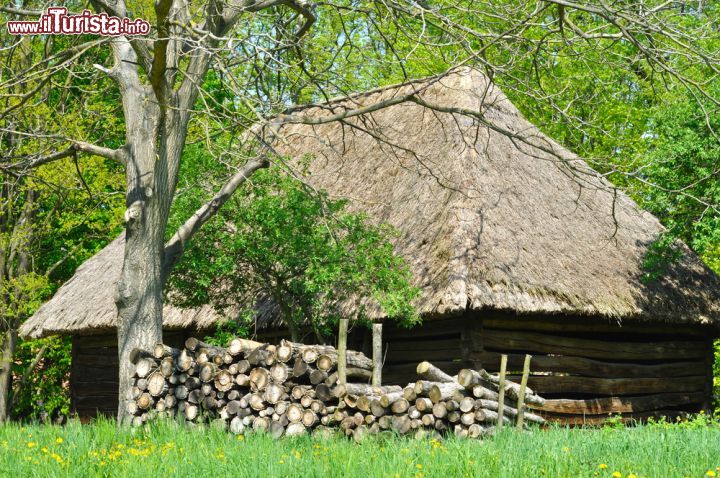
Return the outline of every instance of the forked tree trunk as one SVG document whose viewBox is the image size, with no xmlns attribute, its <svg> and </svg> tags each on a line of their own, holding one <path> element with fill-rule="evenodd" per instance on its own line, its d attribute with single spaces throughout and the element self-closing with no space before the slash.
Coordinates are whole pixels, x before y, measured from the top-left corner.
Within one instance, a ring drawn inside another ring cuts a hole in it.
<svg viewBox="0 0 720 478">
<path fill-rule="evenodd" d="M 9 393 L 12 385 L 11 372 L 12 361 L 16 347 L 17 341 L 17 334 L 15 328 L 12 328 L 4 332 L 0 338 L 1 343 L 0 346 L 0 423 L 4 422 L 8 419 L 10 414 L 9 405 Z"/>
</svg>

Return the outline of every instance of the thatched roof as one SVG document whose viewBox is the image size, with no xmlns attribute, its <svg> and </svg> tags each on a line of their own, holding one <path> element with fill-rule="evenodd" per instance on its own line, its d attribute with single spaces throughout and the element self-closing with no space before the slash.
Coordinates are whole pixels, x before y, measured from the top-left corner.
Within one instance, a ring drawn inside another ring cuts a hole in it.
<svg viewBox="0 0 720 478">
<path fill-rule="evenodd" d="M 293 113 L 319 118 L 398 97 L 414 90 L 423 101 L 455 112 L 437 112 L 409 101 L 339 122 L 316 125 L 285 124 L 268 139 L 281 154 L 297 157 L 310 152 L 316 157 L 311 166 L 311 185 L 326 189 L 332 196 L 349 198 L 353 208 L 366 211 L 373 220 L 389 222 L 401 232 L 395 247 L 408 261 L 422 294 L 417 306 L 428 317 L 462 313 L 466 310 L 494 309 L 530 313 L 566 314 L 687 323 L 716 323 L 720 317 L 720 280 L 684 245 L 679 245 L 683 254 L 660 279 L 644 284 L 642 263 L 648 247 L 663 230 L 661 224 L 574 155 L 549 139 L 524 119 L 503 93 L 476 70 L 462 69 L 438 79 L 382 89 L 347 100 L 297 110 Z M 61 332 L 77 332 L 114 327 L 113 285 L 119 273 L 122 254 L 121 237 L 83 265 L 73 278 L 22 327 L 21 334 L 34 337 Z M 206 326 L 218 318 L 211 309 L 181 311 L 166 305 L 164 322 L 168 327 Z M 459 113 L 473 111 L 475 116 Z"/>
</svg>

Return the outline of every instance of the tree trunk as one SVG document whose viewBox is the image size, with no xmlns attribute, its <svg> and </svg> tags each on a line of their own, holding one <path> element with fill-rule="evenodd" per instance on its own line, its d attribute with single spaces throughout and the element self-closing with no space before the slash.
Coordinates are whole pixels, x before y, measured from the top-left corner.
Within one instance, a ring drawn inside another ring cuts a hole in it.
<svg viewBox="0 0 720 478">
<path fill-rule="evenodd" d="M 12 383 L 11 379 L 12 377 L 11 370 L 12 362 L 17 342 L 17 334 L 15 328 L 11 328 L 3 333 L 2 340 L 0 347 L 0 423 L 4 422 L 8 419 L 10 414 L 9 405 L 9 393 Z"/>
<path fill-rule="evenodd" d="M 164 236 L 169 210 L 169 201 L 162 196 L 168 194 L 166 174 L 159 171 L 169 158 L 159 158 L 157 144 L 160 113 L 151 90 L 146 88 L 124 90 L 122 82 L 121 87 L 126 124 L 127 187 L 125 221 L 126 225 L 124 258 L 121 275 L 117 285 L 116 303 L 118 311 L 119 397 L 118 419 L 121 424 L 127 410 L 125 391 L 129 388 L 134 367 L 129 359 L 130 353 L 135 348 L 152 351 L 156 344 L 162 342 L 163 270 L 163 258 Z"/>
</svg>

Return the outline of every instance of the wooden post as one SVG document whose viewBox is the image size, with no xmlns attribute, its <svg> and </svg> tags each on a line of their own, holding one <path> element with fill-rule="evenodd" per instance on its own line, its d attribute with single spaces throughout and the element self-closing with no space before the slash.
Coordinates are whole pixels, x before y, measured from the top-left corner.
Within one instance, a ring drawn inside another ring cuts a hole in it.
<svg viewBox="0 0 720 478">
<path fill-rule="evenodd" d="M 338 358 L 337 360 L 338 382 L 341 386 L 347 383 L 346 377 L 347 363 L 347 342 L 348 318 L 342 318 L 339 320 L 338 341 L 338 348 L 337 346 Z"/>
<path fill-rule="evenodd" d="M 372 383 L 373 387 L 380 387 L 382 384 L 382 323 L 374 323 L 372 329 L 372 344 L 373 354 L 372 358 L 373 362 Z"/>
<path fill-rule="evenodd" d="M 504 412 L 504 404 L 505 388 L 506 374 L 507 360 L 508 358 L 506 354 L 502 354 L 500 368 L 498 390 L 498 417 L 497 426 L 498 430 L 502 428 L 503 424 Z"/>
<path fill-rule="evenodd" d="M 522 429 L 524 420 L 525 395 L 530 368 L 531 355 L 526 355 L 524 361 L 523 372 L 521 381 L 520 388 L 518 395 L 517 416 L 517 428 Z"/>
</svg>

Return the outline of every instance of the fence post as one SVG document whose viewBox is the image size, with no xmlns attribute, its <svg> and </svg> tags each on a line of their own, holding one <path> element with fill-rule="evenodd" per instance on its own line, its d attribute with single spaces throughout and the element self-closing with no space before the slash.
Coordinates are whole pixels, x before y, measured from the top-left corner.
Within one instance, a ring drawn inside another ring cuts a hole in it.
<svg viewBox="0 0 720 478">
<path fill-rule="evenodd" d="M 504 402 L 506 379 L 507 355 L 501 354 L 501 360 L 498 387 L 499 390 L 498 395 L 498 417 L 497 428 L 500 429 L 502 428 L 504 419 Z"/>
<path fill-rule="evenodd" d="M 342 318 L 339 320 L 338 341 L 338 361 L 337 365 L 338 371 L 338 383 L 344 386 L 347 382 L 346 376 L 347 362 L 347 342 L 348 318 Z"/>
<path fill-rule="evenodd" d="M 382 384 L 382 323 L 374 323 L 372 329 L 372 344 L 373 352 L 372 358 L 373 362 L 372 383 L 372 387 L 380 387 Z"/>
<path fill-rule="evenodd" d="M 520 389 L 518 394 L 517 417 L 517 427 L 522 429 L 524 421 L 525 395 L 530 368 L 531 355 L 527 354 L 525 357 L 521 382 Z"/>
</svg>

